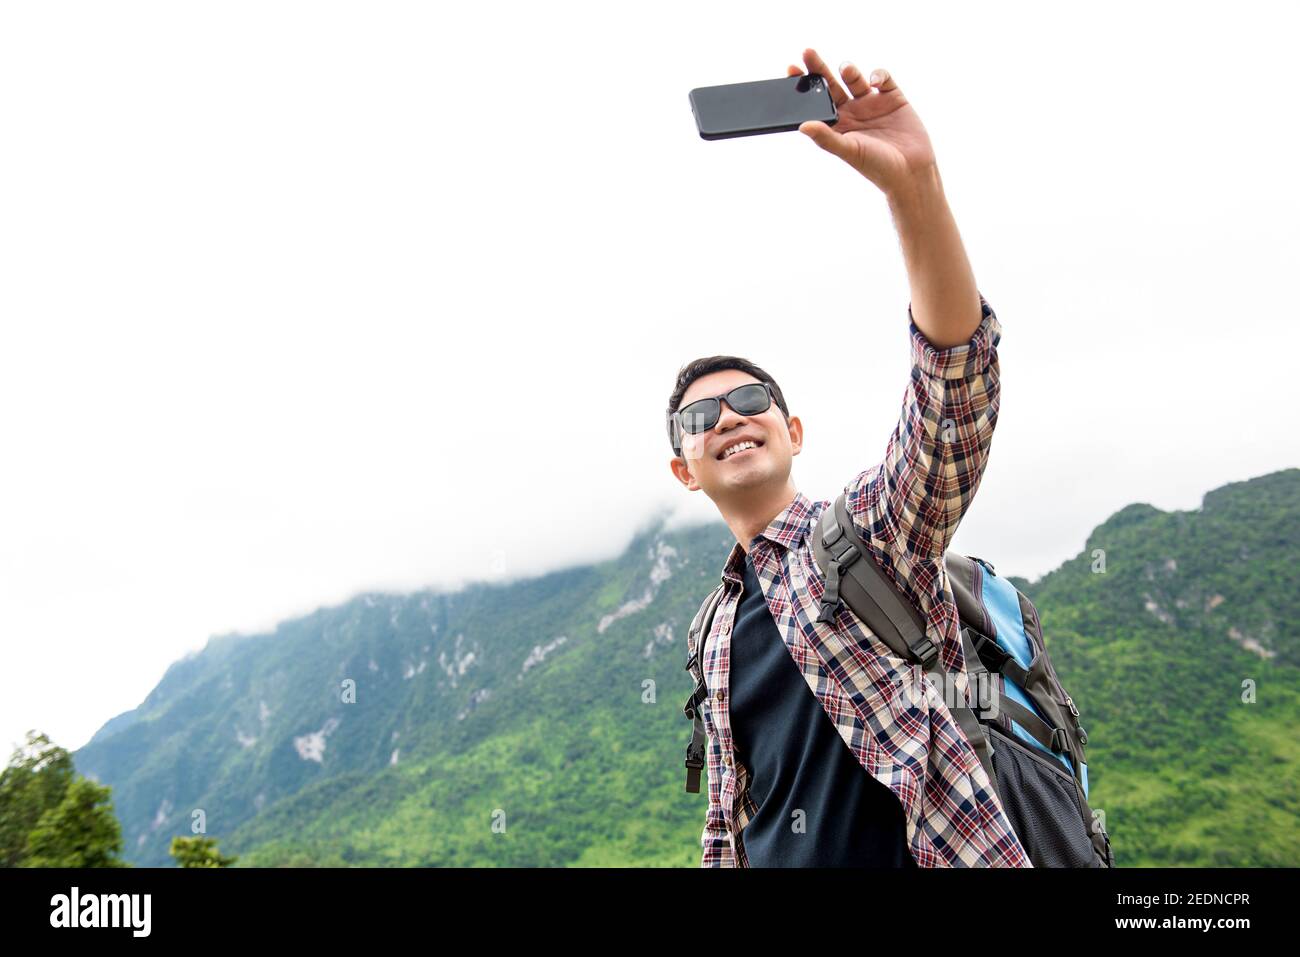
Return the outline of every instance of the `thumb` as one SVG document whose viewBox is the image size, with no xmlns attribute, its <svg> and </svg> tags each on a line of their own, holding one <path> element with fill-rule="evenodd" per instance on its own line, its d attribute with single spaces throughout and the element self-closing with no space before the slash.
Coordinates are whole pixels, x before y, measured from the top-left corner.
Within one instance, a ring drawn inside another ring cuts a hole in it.
<svg viewBox="0 0 1300 957">
<path fill-rule="evenodd" d="M 826 124 L 820 121 L 807 121 L 799 126 L 799 132 L 803 133 L 809 137 L 821 147 L 843 159 L 848 159 L 845 140 L 843 136 L 833 130 Z"/>
</svg>

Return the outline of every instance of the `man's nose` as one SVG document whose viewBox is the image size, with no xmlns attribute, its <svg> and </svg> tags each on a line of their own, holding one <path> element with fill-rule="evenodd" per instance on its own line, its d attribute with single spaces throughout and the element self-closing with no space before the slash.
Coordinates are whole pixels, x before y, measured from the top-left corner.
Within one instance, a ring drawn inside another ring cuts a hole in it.
<svg viewBox="0 0 1300 957">
<path fill-rule="evenodd" d="M 724 432 L 737 425 L 744 422 L 747 417 L 739 414 L 727 403 L 725 399 L 720 399 L 721 405 L 719 419 L 715 427 L 715 431 Z"/>
</svg>

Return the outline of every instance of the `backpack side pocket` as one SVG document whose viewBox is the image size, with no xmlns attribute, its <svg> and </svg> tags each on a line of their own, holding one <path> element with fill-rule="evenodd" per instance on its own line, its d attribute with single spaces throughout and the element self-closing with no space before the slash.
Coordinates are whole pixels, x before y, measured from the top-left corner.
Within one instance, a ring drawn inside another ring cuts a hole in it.
<svg viewBox="0 0 1300 957">
<path fill-rule="evenodd" d="M 1030 747 L 993 724 L 984 724 L 992 746 L 997 788 L 1009 821 L 1034 867 L 1092 868 L 1098 866 L 1084 813 L 1079 802 L 1074 779 L 1060 762 Z"/>
</svg>

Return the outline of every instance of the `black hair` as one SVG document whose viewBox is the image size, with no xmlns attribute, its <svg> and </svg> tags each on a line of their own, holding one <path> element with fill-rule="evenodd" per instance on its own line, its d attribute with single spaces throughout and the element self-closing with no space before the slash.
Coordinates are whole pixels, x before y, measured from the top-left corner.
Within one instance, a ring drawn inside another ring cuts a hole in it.
<svg viewBox="0 0 1300 957">
<path fill-rule="evenodd" d="M 666 423 L 669 440 L 675 455 L 680 457 L 682 453 L 672 417 L 678 408 L 686 391 L 693 382 L 702 376 L 727 369 L 734 369 L 745 372 L 770 385 L 772 393 L 788 424 L 790 418 L 788 408 L 781 389 L 771 375 L 749 360 L 737 356 L 717 355 L 709 357 L 696 359 L 682 367 L 677 374 L 676 384 L 668 402 L 666 413 Z"/>
</svg>

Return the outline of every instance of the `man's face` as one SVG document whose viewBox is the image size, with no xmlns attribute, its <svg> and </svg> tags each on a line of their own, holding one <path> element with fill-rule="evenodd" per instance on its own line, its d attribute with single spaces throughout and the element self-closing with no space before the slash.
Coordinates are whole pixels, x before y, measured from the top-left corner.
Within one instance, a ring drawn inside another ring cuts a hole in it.
<svg viewBox="0 0 1300 957">
<path fill-rule="evenodd" d="M 791 472 L 792 457 L 800 452 L 802 433 L 798 416 L 792 416 L 788 426 L 779 406 L 773 401 L 765 412 L 749 416 L 738 414 L 723 398 L 718 422 L 710 429 L 694 435 L 683 433 L 681 437 L 682 457 L 673 459 L 671 466 L 675 475 L 691 490 L 703 489 L 712 499 L 731 498 L 749 488 L 785 485 Z M 744 384 L 761 381 L 742 370 L 727 369 L 703 376 L 691 383 L 678 406 L 679 410 L 699 399 L 718 396 Z M 758 443 L 756 448 L 729 454 L 728 449 L 745 439 Z"/>
</svg>

